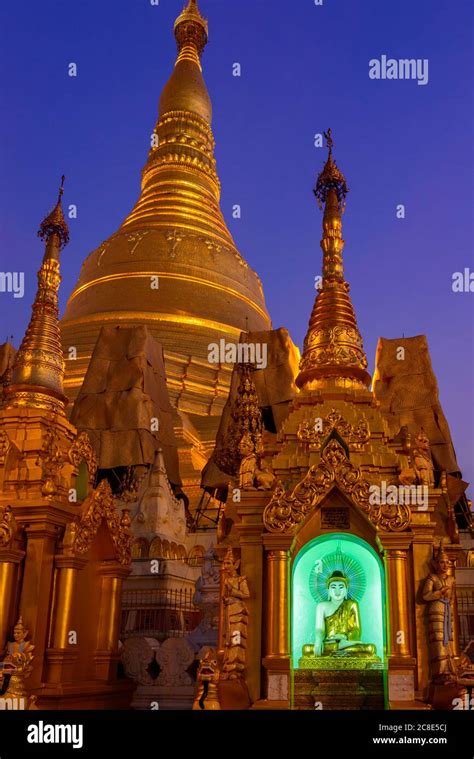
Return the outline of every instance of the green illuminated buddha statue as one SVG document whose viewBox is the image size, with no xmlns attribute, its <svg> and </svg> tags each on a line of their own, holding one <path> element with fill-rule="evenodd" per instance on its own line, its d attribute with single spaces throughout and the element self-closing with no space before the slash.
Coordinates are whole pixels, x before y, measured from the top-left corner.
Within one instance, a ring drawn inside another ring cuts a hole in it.
<svg viewBox="0 0 474 759">
<path fill-rule="evenodd" d="M 361 640 L 361 626 L 359 606 L 357 600 L 348 598 L 348 577 L 341 571 L 335 569 L 327 580 L 328 600 L 316 604 L 316 619 L 315 642 L 303 646 L 303 657 L 376 657 L 376 646 L 370 643 L 366 643 Z"/>
</svg>

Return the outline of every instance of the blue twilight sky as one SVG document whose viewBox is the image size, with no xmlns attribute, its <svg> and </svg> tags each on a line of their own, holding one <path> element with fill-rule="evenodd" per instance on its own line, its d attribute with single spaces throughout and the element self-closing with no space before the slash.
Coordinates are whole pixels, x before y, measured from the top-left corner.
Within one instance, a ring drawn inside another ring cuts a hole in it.
<svg viewBox="0 0 474 759">
<path fill-rule="evenodd" d="M 345 267 L 372 371 L 377 338 L 427 334 L 444 407 L 465 478 L 474 480 L 473 326 L 472 311 L 474 293 L 452 293 L 452 272 L 473 268 L 473 81 L 472 0 L 324 0 L 320 7 L 312 0 L 200 0 L 200 6 L 210 23 L 210 41 L 203 58 L 205 78 L 213 101 L 218 168 L 222 183 L 222 209 L 240 250 L 261 277 L 274 326 L 287 326 L 296 344 L 302 344 L 315 293 L 312 282 L 320 270 L 321 216 L 311 191 L 327 152 L 314 147 L 314 135 L 331 125 L 335 140 L 335 156 L 351 187 L 344 221 Z M 156 7 L 147 0 L 26 0 L 4 4 L 1 12 L 0 67 L 3 117 L 0 122 L 2 271 L 25 271 L 25 297 L 21 300 L 0 292 L 0 342 L 13 333 L 17 345 L 28 321 L 42 249 L 36 233 L 40 220 L 52 206 L 61 172 L 67 175 L 65 202 L 78 205 L 78 218 L 70 222 L 71 242 L 63 254 L 61 302 L 63 306 L 87 254 L 115 231 L 136 200 L 160 92 L 176 59 L 172 25 L 184 0 L 160 0 Z M 423 86 L 411 81 L 369 79 L 369 59 L 382 57 L 429 59 L 429 83 Z M 242 206 L 242 219 L 233 221 L 231 209 L 236 202 Z M 406 219 L 396 219 L 396 204 L 406 205 Z M 68 63 L 77 62 L 78 77 L 67 76 Z M 241 78 L 231 76 L 234 62 L 242 64 Z"/>
</svg>

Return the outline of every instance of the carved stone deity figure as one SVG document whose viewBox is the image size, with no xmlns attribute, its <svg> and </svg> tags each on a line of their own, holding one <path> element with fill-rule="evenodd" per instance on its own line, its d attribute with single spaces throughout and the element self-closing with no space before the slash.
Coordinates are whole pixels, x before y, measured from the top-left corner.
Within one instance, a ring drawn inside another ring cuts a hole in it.
<svg viewBox="0 0 474 759">
<path fill-rule="evenodd" d="M 244 600 L 250 597 L 247 578 L 238 574 L 240 560 L 234 560 L 232 548 L 229 547 L 222 565 L 223 578 L 222 591 L 222 599 L 224 607 L 224 624 L 223 631 L 224 653 L 223 665 L 221 673 L 221 679 L 239 679 L 243 674 L 246 662 L 247 629 L 248 625 L 248 610 Z"/>
<path fill-rule="evenodd" d="M 449 574 L 450 559 L 441 546 L 434 562 L 434 571 L 425 579 L 422 592 L 424 601 L 428 603 L 428 618 L 431 676 L 433 682 L 443 682 L 455 679 L 456 671 L 451 644 L 453 637 L 453 604 L 455 589 L 455 578 Z"/>
<path fill-rule="evenodd" d="M 239 486 L 244 490 L 252 489 L 254 485 L 254 479 L 257 466 L 257 457 L 254 448 L 254 444 L 251 437 L 248 433 L 245 433 L 242 438 L 239 445 L 239 454 L 242 456 L 239 471 Z"/>
<path fill-rule="evenodd" d="M 359 606 L 357 600 L 348 598 L 348 579 L 342 570 L 334 570 L 327 581 L 328 600 L 317 603 L 316 608 L 315 643 L 303 646 L 303 656 L 358 657 L 376 657 L 376 646 L 370 643 L 366 643 L 361 640 L 361 624 Z"/>
<path fill-rule="evenodd" d="M 413 466 L 418 482 L 422 485 L 426 485 L 430 487 L 434 487 L 434 468 L 432 460 L 429 440 L 422 427 L 415 440 L 412 456 L 413 462 Z"/>
<path fill-rule="evenodd" d="M 3 699 L 15 699 L 25 704 L 24 708 L 29 709 L 33 708 L 37 697 L 28 697 L 24 681 L 31 673 L 34 647 L 31 642 L 26 640 L 28 633 L 23 624 L 21 615 L 13 631 L 13 636 L 14 640 L 7 643 L 6 653 L 0 665 L 0 687 L 4 678 L 9 675 L 9 680 Z"/>
</svg>

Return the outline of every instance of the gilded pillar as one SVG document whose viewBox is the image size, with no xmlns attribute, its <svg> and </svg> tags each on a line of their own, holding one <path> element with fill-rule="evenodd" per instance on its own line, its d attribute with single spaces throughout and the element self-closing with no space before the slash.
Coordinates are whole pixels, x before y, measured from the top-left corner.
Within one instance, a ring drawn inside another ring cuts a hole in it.
<svg viewBox="0 0 474 759">
<path fill-rule="evenodd" d="M 48 522 L 44 521 L 30 524 L 25 527 L 27 540 L 19 612 L 35 646 L 35 655 L 32 663 L 33 670 L 29 680 L 30 689 L 38 688 L 44 680 L 43 674 L 44 654 L 48 644 L 49 618 L 45 611 L 50 608 L 53 577 L 55 548 L 57 536 L 57 526 Z"/>
<path fill-rule="evenodd" d="M 97 626 L 97 647 L 94 655 L 95 669 L 95 679 L 107 680 L 116 676 L 115 668 L 119 658 L 118 649 L 118 643 L 120 623 L 121 599 L 123 580 L 130 574 L 130 569 L 114 561 L 103 561 L 100 567 L 100 608 Z"/>
<path fill-rule="evenodd" d="M 410 580 L 409 551 L 412 540 L 412 534 L 401 534 L 387 533 L 380 536 L 384 551 L 387 607 L 386 611 L 387 623 L 388 671 L 388 696 L 391 704 L 413 702 L 415 698 L 416 672 L 416 661 L 414 657 L 412 616 L 414 607 L 414 596 L 412 592 Z"/>
<path fill-rule="evenodd" d="M 77 649 L 77 644 L 70 641 L 70 635 L 74 630 L 73 615 L 78 571 L 85 566 L 87 560 L 69 556 L 58 556 L 56 560 L 55 590 L 50 632 L 50 646 L 46 653 L 47 665 L 47 682 L 66 682 L 71 680 L 73 666 L 78 654 Z"/>
<path fill-rule="evenodd" d="M 14 622 L 14 611 L 13 607 L 15 600 L 17 587 L 18 569 L 20 563 L 24 556 L 24 552 L 14 548 L 0 550 L 0 608 L 2 612 L 0 615 L 0 654 L 5 648 L 9 630 Z"/>
<path fill-rule="evenodd" d="M 267 676 L 266 691 L 266 700 L 275 702 L 284 708 L 288 708 L 290 701 L 290 591 L 289 583 L 290 573 L 290 557 L 289 550 L 292 540 L 291 536 L 282 536 L 274 534 L 267 534 L 263 537 L 266 551 L 266 582 L 264 593 L 266 599 L 265 622 L 265 657 L 263 661 Z"/>
<path fill-rule="evenodd" d="M 272 550 L 267 552 L 268 585 L 267 589 L 268 597 L 266 648 L 266 656 L 278 659 L 289 656 L 289 640 L 288 605 L 289 591 L 288 587 L 289 555 L 287 550 Z"/>
<path fill-rule="evenodd" d="M 10 504 L 0 508 L 0 611 L 0 655 L 4 650 L 9 629 L 17 619 L 14 619 L 16 611 L 13 607 L 16 601 L 18 571 L 18 567 L 25 554 L 24 551 L 18 549 L 17 539 L 18 535 L 18 527 Z"/>
<path fill-rule="evenodd" d="M 389 657 L 397 659 L 411 658 L 413 654 L 412 647 L 412 632 L 410 619 L 411 615 L 411 602 L 408 580 L 408 549 L 411 542 L 411 537 L 387 535 L 382 538 L 385 548 L 384 552 L 388 609 L 388 645 Z"/>
</svg>

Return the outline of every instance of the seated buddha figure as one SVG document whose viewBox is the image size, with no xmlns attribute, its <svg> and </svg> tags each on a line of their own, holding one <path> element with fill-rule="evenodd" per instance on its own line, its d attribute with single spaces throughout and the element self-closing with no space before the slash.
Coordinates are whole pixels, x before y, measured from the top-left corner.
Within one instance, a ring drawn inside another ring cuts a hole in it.
<svg viewBox="0 0 474 759">
<path fill-rule="evenodd" d="M 348 579 L 342 571 L 334 570 L 327 581 L 328 600 L 316 604 L 316 620 L 315 641 L 314 645 L 308 644 L 303 647 L 303 656 L 360 657 L 372 657 L 376 655 L 376 645 L 361 641 L 361 626 L 359 606 L 356 600 L 347 598 L 348 592 Z"/>
</svg>

